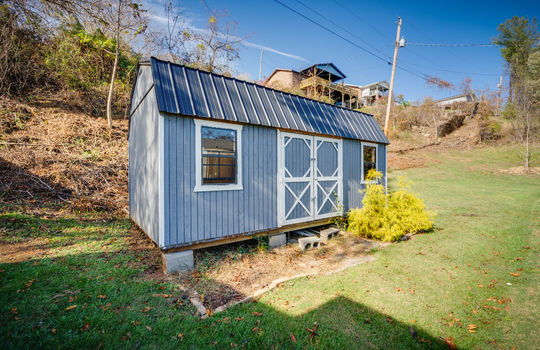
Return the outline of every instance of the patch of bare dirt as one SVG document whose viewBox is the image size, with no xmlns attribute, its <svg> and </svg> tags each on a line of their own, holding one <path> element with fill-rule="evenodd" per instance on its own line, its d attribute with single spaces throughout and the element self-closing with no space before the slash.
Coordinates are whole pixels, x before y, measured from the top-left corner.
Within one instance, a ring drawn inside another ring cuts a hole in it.
<svg viewBox="0 0 540 350">
<path fill-rule="evenodd" d="M 437 161 L 429 157 L 428 152 L 446 152 L 454 150 L 467 150 L 476 147 L 480 144 L 480 131 L 478 119 L 465 118 L 464 121 L 459 120 L 459 123 L 464 122 L 461 126 L 438 140 L 427 128 L 415 128 L 408 140 L 392 140 L 388 150 L 388 167 L 392 170 L 398 170 L 410 168 L 422 167 L 428 162 L 435 162 Z"/>
<path fill-rule="evenodd" d="M 0 263 L 17 263 L 30 260 L 31 259 L 43 258 L 50 255 L 51 248 L 48 247 L 49 240 L 45 238 L 37 238 L 20 242 L 7 244 L 2 242 L 0 245 Z"/>
<path fill-rule="evenodd" d="M 527 173 L 524 166 L 516 166 L 518 167 L 514 167 L 505 169 L 501 169 L 498 171 L 505 174 L 516 175 L 536 176 L 540 176 L 540 167 L 529 167 L 529 171 Z"/>
<path fill-rule="evenodd" d="M 319 249 L 315 249 L 303 251 L 299 250 L 297 242 L 289 240 L 290 244 L 280 248 L 269 251 L 258 251 L 256 246 L 251 246 L 252 253 L 233 254 L 235 249 L 246 250 L 246 246 L 242 248 L 231 246 L 220 247 L 195 252 L 196 271 L 188 274 L 180 274 L 171 278 L 176 282 L 203 295 L 201 299 L 206 307 L 212 310 L 231 301 L 239 301 L 266 287 L 278 279 L 304 274 L 321 274 L 346 268 L 353 265 L 371 260 L 370 254 L 371 249 L 383 246 L 382 243 L 357 237 L 349 233 L 343 232 L 340 236 L 331 240 Z M 213 264 L 208 265 L 208 258 L 217 257 Z"/>
</svg>

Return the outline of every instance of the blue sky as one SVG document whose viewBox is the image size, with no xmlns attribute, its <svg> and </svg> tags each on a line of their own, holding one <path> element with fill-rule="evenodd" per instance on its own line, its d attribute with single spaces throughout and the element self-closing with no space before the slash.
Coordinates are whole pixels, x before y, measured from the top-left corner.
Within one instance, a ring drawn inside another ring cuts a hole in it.
<svg viewBox="0 0 540 350">
<path fill-rule="evenodd" d="M 439 91 L 428 86 L 422 76 L 435 76 L 459 86 L 464 78 L 471 77 L 473 88 L 477 91 L 489 89 L 495 91 L 500 76 L 505 71 L 498 47 L 453 47 L 419 46 L 413 44 L 488 44 L 497 33 L 497 25 L 514 15 L 532 17 L 540 15 L 540 1 L 514 1 L 510 2 L 494 1 L 418 1 L 414 2 L 373 0 L 369 1 L 327 0 L 280 0 L 281 2 L 354 42 L 356 46 L 326 31 L 272 0 L 257 1 L 217 0 L 205 0 L 207 6 L 214 10 L 227 10 L 232 18 L 238 23 L 237 35 L 246 38 L 236 65 L 237 72 L 251 79 L 258 79 L 259 69 L 260 47 L 267 47 L 263 55 L 262 76 L 266 77 L 276 68 L 300 69 L 315 63 L 333 62 L 347 77 L 345 83 L 361 85 L 380 80 L 390 81 L 391 66 L 384 61 L 374 57 L 357 47 L 360 46 L 388 61 L 392 59 L 397 17 L 401 16 L 403 21 L 401 34 L 408 42 L 405 48 L 399 49 L 398 65 L 412 72 L 397 69 L 394 94 L 403 94 L 408 101 L 422 100 L 423 96 L 443 97 L 459 93 L 455 91 Z M 208 20 L 208 11 L 205 3 L 198 0 L 177 2 L 193 27 L 204 28 Z M 158 16 L 161 8 L 152 0 L 151 8 Z M 326 16 L 322 18 L 302 4 Z"/>
</svg>

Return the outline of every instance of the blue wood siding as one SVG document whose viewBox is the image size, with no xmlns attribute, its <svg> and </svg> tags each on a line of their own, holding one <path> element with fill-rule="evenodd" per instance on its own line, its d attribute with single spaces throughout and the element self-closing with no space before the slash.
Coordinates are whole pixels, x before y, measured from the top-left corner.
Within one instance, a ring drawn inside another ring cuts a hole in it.
<svg viewBox="0 0 540 350">
<path fill-rule="evenodd" d="M 343 200 L 345 213 L 351 209 L 361 207 L 363 195 L 359 190 L 364 190 L 366 186 L 361 183 L 361 163 L 362 159 L 361 152 L 361 142 L 352 140 L 344 139 L 343 144 Z M 383 185 L 385 182 L 385 177 L 387 176 L 386 165 L 386 146 L 383 144 L 379 144 L 377 151 L 377 169 L 383 173 Z"/>
<path fill-rule="evenodd" d="M 164 248 L 193 244 L 203 241 L 219 240 L 230 236 L 273 229 L 277 227 L 277 129 L 248 125 L 244 125 L 242 131 L 242 156 L 243 190 L 203 192 L 194 192 L 195 182 L 195 124 L 192 118 L 162 115 L 165 120 L 164 144 L 165 148 L 164 175 L 165 190 L 163 195 L 165 205 Z"/>
<path fill-rule="evenodd" d="M 129 145 L 129 207 L 130 217 L 154 242 L 159 243 L 159 207 L 158 203 L 159 195 L 159 168 L 158 161 L 159 157 L 158 136 L 158 120 L 160 116 L 157 106 L 156 96 L 152 90 L 147 94 L 143 89 L 135 89 L 136 98 L 141 98 L 146 95 L 143 101 L 136 106 L 130 118 Z M 137 84 L 149 87 L 140 75 Z"/>
</svg>

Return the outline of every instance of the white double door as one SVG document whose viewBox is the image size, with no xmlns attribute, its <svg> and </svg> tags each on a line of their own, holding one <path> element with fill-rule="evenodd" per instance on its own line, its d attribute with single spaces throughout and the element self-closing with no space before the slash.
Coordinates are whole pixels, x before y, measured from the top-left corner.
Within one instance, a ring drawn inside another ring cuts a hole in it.
<svg viewBox="0 0 540 350">
<path fill-rule="evenodd" d="M 280 226 L 336 216 L 342 214 L 341 202 L 343 189 L 342 158 L 342 140 L 282 132 L 278 132 L 278 222 Z"/>
</svg>

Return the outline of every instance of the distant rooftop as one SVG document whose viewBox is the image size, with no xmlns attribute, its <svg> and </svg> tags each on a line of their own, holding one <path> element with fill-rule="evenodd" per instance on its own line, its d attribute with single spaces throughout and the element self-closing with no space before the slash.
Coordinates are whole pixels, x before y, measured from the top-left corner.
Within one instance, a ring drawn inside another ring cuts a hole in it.
<svg viewBox="0 0 540 350">
<path fill-rule="evenodd" d="M 323 79 L 332 81 L 332 82 L 346 78 L 345 74 L 340 71 L 333 63 L 318 63 L 320 64 L 315 64 L 304 69 L 299 73 L 306 75 L 313 75 L 314 72 L 319 77 Z"/>
</svg>

